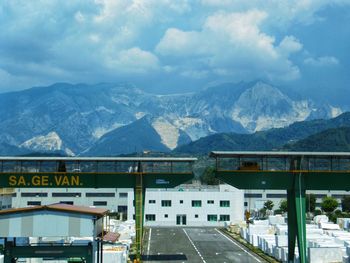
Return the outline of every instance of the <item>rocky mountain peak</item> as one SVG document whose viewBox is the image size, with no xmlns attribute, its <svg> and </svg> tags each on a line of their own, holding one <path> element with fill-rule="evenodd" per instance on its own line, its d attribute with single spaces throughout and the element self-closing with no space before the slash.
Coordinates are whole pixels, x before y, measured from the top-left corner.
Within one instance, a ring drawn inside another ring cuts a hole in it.
<svg viewBox="0 0 350 263">
<path fill-rule="evenodd" d="M 118 146 L 126 151 L 138 149 L 137 145 L 125 147 L 120 143 L 129 144 L 133 140 L 145 146 L 151 147 L 143 141 L 150 137 L 158 150 L 170 150 L 190 140 L 196 140 L 207 135 L 224 132 L 250 133 L 266 129 L 286 126 L 294 122 L 315 118 L 330 118 L 342 110 L 332 106 L 326 107 L 321 107 L 316 104 L 306 100 L 293 100 L 274 86 L 262 82 L 233 84 L 228 83 L 206 89 L 196 93 L 179 95 L 158 95 L 147 93 L 129 84 L 108 84 L 104 83 L 95 85 L 58 83 L 48 87 L 35 88 L 14 93 L 0 94 L 0 143 L 33 150 L 42 150 L 49 151 L 58 149 L 79 154 L 94 148 L 93 154 L 104 154 L 104 145 L 108 146 L 111 150 Z M 123 140 L 113 138 L 121 135 Z M 111 145 L 105 144 L 106 140 Z"/>
</svg>

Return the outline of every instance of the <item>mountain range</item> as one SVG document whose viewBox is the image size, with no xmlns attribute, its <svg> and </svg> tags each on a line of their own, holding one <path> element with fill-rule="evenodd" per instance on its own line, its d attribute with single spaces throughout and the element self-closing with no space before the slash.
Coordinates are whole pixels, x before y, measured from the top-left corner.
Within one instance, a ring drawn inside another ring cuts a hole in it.
<svg viewBox="0 0 350 263">
<path fill-rule="evenodd" d="M 212 151 L 218 150 L 227 151 L 266 151 L 277 150 L 300 151 L 349 151 L 350 133 L 350 112 L 346 112 L 335 118 L 327 120 L 318 119 L 309 121 L 297 122 L 286 127 L 282 128 L 276 128 L 251 134 L 223 133 L 213 135 L 205 137 L 186 145 L 180 146 L 174 150 L 175 153 L 198 154 L 206 154 Z"/>
<path fill-rule="evenodd" d="M 319 104 L 307 99 L 292 98 L 270 84 L 259 81 L 249 83 L 223 84 L 205 89 L 195 93 L 167 95 L 159 95 L 147 93 L 129 84 L 108 84 L 104 83 L 95 85 L 58 83 L 47 87 L 38 87 L 22 91 L 0 94 L 0 155 L 23 154 L 29 152 L 62 152 L 68 155 L 116 155 L 145 150 L 168 152 L 173 151 L 182 152 L 182 146 L 208 136 L 237 136 L 237 142 L 247 140 L 247 146 L 253 136 L 257 141 L 251 142 L 251 147 L 257 149 L 265 144 L 270 135 L 277 141 L 289 142 L 291 140 L 301 139 L 310 134 L 305 130 L 294 128 L 293 123 L 321 118 L 326 119 L 335 117 L 342 113 L 344 109 L 326 104 Z M 278 129 L 270 129 L 283 127 L 295 130 L 295 137 L 280 134 Z"/>
</svg>

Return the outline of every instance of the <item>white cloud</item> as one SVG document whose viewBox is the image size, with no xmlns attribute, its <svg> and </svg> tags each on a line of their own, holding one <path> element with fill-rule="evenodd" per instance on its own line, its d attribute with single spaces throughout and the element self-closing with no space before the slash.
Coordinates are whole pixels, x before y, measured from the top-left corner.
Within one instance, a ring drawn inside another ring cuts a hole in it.
<svg viewBox="0 0 350 263">
<path fill-rule="evenodd" d="M 289 55 L 290 53 L 294 53 L 299 51 L 301 50 L 303 46 L 299 41 L 298 39 L 297 39 L 293 36 L 287 36 L 283 38 L 278 47 L 279 51 L 284 54 Z"/>
<path fill-rule="evenodd" d="M 185 32 L 175 28 L 168 28 L 163 37 L 156 47 L 156 51 L 162 55 L 169 56 L 181 56 L 193 54 L 199 52 L 201 43 L 200 33 L 192 31 L 193 32 Z"/>
<path fill-rule="evenodd" d="M 115 58 L 112 58 L 107 61 L 107 63 L 111 69 L 115 70 L 118 72 L 130 73 L 139 74 L 144 74 L 159 69 L 159 61 L 157 57 L 153 54 L 147 51 L 142 50 L 137 47 L 133 47 L 133 48 L 125 50 L 120 51 Z"/>
<path fill-rule="evenodd" d="M 288 0 L 284 1 L 278 0 L 248 0 L 201 0 L 200 3 L 204 6 L 215 9 L 222 8 L 227 11 L 242 12 L 255 8 L 266 12 L 271 15 L 268 23 L 276 27 L 280 27 L 282 28 L 291 26 L 294 23 L 298 23 L 309 24 L 322 18 L 320 18 L 317 12 L 328 6 L 335 5 L 346 5 L 350 4 L 350 0 Z"/>
<path fill-rule="evenodd" d="M 181 71 L 180 75 L 185 77 L 189 77 L 195 79 L 202 79 L 208 77 L 209 73 L 209 71 L 207 70 L 186 70 L 182 72 Z"/>
<path fill-rule="evenodd" d="M 128 80 L 133 83 L 133 74 L 143 74 L 144 79 L 148 76 L 154 80 L 165 78 L 175 80 L 180 77 L 211 81 L 225 79 L 244 80 L 260 78 L 281 79 L 285 80 L 298 78 L 301 74 L 298 67 L 293 60 L 303 48 L 302 40 L 298 40 L 287 30 L 296 24 L 311 23 L 319 18 L 319 11 L 332 4 L 350 4 L 349 0 L 293 0 L 289 1 L 271 0 L 196 0 L 87 0 L 65 1 L 58 0 L 40 1 L 10 0 L 12 1 L 0 1 L 0 67 L 3 71 L 1 77 L 11 86 L 25 85 L 27 87 L 41 83 L 51 83 L 57 81 L 66 81 L 91 82 Z M 310 65 L 336 65 L 340 63 L 336 57 L 305 58 L 304 63 Z M 309 53 L 319 53 L 308 46 Z"/>
<path fill-rule="evenodd" d="M 77 12 L 76 12 L 74 16 L 75 20 L 79 23 L 81 23 L 85 22 L 85 18 L 83 14 L 79 11 Z"/>
<path fill-rule="evenodd" d="M 336 58 L 332 56 L 321 56 L 323 57 L 311 58 L 313 57 L 307 58 L 304 61 L 304 63 L 307 65 L 322 67 L 323 66 L 335 66 L 339 64 L 339 60 Z"/>
<path fill-rule="evenodd" d="M 292 63 L 289 59 L 289 55 L 302 50 L 302 45 L 294 36 L 286 36 L 277 46 L 275 43 L 275 38 L 261 31 L 260 27 L 267 17 L 267 13 L 257 10 L 240 13 L 233 13 L 219 12 L 208 17 L 204 22 L 200 31 L 184 31 L 174 28 L 168 29 L 156 47 L 156 52 L 162 56 L 169 57 L 178 57 L 176 61 L 182 69 L 181 75 L 196 78 L 203 78 L 211 74 L 222 76 L 227 76 L 231 74 L 245 79 L 266 77 L 273 79 L 293 79 L 298 78 L 300 72 L 297 66 Z M 197 67 L 203 67 L 201 70 Z"/>
</svg>

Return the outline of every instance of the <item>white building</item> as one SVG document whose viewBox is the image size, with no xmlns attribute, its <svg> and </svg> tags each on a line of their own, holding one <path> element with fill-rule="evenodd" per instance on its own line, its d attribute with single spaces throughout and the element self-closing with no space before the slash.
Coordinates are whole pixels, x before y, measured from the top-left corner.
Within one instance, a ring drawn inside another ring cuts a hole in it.
<svg viewBox="0 0 350 263">
<path fill-rule="evenodd" d="M 183 185 L 173 189 L 147 189 L 145 199 L 145 225 L 172 226 L 178 225 L 199 226 L 222 226 L 231 222 L 241 222 L 244 218 L 244 192 L 228 185 L 213 186 L 191 185 Z M 76 205 L 101 207 L 106 208 L 113 212 L 118 212 L 127 215 L 125 219 L 133 219 L 135 214 L 133 203 L 134 198 L 133 189 L 109 188 L 102 189 L 70 188 L 53 188 L 49 189 L 39 188 L 16 188 L 11 197 L 11 205 L 16 208 L 37 205 L 46 205 L 56 203 L 63 203 Z"/>
<path fill-rule="evenodd" d="M 146 191 L 145 208 L 145 225 L 148 226 L 211 226 L 223 226 L 226 224 L 241 222 L 244 218 L 243 194 L 244 192 L 228 185 L 224 185 L 208 187 L 187 185 L 173 189 L 151 189 Z M 128 210 L 128 217 L 130 218 L 133 212 L 132 210 Z M 132 205 L 134 199 L 130 198 L 128 206 Z"/>
<path fill-rule="evenodd" d="M 218 225 L 224 224 L 220 220 L 220 214 L 224 218 L 230 218 L 227 221 L 233 222 L 243 220 L 244 210 L 257 211 L 263 207 L 265 201 L 270 200 L 275 204 L 273 210 L 278 209 L 281 201 L 287 198 L 286 190 L 247 190 L 241 191 L 227 185 L 213 186 L 196 185 L 185 185 L 172 189 L 151 189 L 147 190 L 145 204 L 146 225 L 175 225 L 178 221 L 182 222 L 186 221 L 186 225 L 215 225 L 208 222 L 208 214 L 213 221 L 216 215 Z M 125 219 L 133 219 L 134 209 L 130 209 L 133 203 L 133 189 L 112 188 L 98 189 L 76 188 L 50 188 L 49 190 L 44 188 L 22 188 L 13 189 L 3 188 L 0 194 L 0 209 L 4 209 L 12 207 L 16 208 L 37 205 L 46 205 L 56 203 L 64 203 L 77 205 L 101 207 L 106 208 L 113 212 L 123 213 Z M 349 192 L 343 191 L 307 191 L 307 193 L 313 193 L 316 197 L 316 207 L 319 208 L 323 197 L 328 196 L 335 197 L 338 201 L 340 210 L 342 197 L 350 194 Z M 231 201 L 224 203 L 220 207 L 220 201 Z M 171 200 L 169 208 L 169 202 L 162 202 L 162 201 Z M 223 206 L 229 204 L 228 208 Z"/>
</svg>

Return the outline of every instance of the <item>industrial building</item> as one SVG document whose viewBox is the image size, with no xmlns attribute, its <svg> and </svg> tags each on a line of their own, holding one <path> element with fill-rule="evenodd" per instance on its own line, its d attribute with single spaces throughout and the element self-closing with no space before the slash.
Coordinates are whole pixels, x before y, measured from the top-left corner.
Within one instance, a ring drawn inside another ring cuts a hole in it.
<svg viewBox="0 0 350 263">
<path fill-rule="evenodd" d="M 274 209 L 278 209 L 281 201 L 286 198 L 286 191 L 280 190 L 246 190 L 242 191 L 228 185 L 212 186 L 205 186 L 198 184 L 187 184 L 171 189 L 149 189 L 146 191 L 145 208 L 145 226 L 173 226 L 177 225 L 206 226 L 221 226 L 228 222 L 235 222 L 243 220 L 244 210 L 257 211 L 262 208 L 266 200 L 271 200 L 274 204 Z M 102 189 L 80 188 L 73 189 L 69 188 L 54 188 L 50 189 L 34 188 L 5 188 L 1 189 L 0 208 L 5 209 L 13 207 L 16 208 L 39 205 L 46 205 L 54 203 L 74 204 L 80 206 L 91 206 L 105 208 L 112 212 L 118 212 L 125 219 L 133 219 L 134 213 L 134 209 L 130 209 L 133 205 L 133 189 L 129 188 L 108 188 Z M 328 196 L 334 197 L 338 200 L 340 209 L 341 198 L 345 195 L 349 195 L 350 193 L 345 191 L 309 191 L 306 193 L 313 193 L 316 197 L 316 207 L 319 207 L 323 197 Z"/>
<path fill-rule="evenodd" d="M 198 184 L 190 184 L 168 189 L 147 189 L 145 200 L 145 226 L 173 226 L 177 225 L 200 226 L 222 226 L 226 224 L 242 221 L 244 214 L 244 192 L 228 185 L 209 186 L 205 186 Z M 73 189 L 65 188 L 54 188 L 50 189 L 36 188 L 17 188 L 12 190 L 14 192 L 2 197 L 7 199 L 6 209 L 11 206 L 15 208 L 59 203 L 83 206 L 91 206 L 105 208 L 113 212 L 117 212 L 121 215 L 124 215 L 124 219 L 130 220 L 134 218 L 134 198 L 133 189 L 129 188 L 106 188 L 102 189 L 80 188 Z"/>
<path fill-rule="evenodd" d="M 189 187 L 179 187 L 167 190 L 163 189 L 154 189 L 146 191 L 145 210 L 145 225 L 151 226 L 223 226 L 232 223 L 237 223 L 242 221 L 244 216 L 243 197 L 244 192 L 228 185 L 218 185 L 220 186 L 208 187 L 195 186 Z M 129 208 L 132 204 L 132 200 L 129 199 Z M 127 216 L 131 218 L 131 210 Z"/>
</svg>

